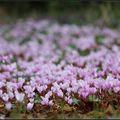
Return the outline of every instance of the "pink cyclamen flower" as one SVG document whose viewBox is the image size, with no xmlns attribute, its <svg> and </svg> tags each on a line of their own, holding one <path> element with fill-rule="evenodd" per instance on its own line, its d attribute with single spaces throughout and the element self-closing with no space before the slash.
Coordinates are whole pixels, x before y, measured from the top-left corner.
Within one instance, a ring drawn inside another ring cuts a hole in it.
<svg viewBox="0 0 120 120">
<path fill-rule="evenodd" d="M 72 99 L 68 99 L 68 103 L 71 104 L 72 104 Z"/>
<path fill-rule="evenodd" d="M 15 92 L 15 96 L 17 101 L 20 102 L 22 102 L 24 98 L 25 94 L 23 93 Z"/>
<path fill-rule="evenodd" d="M 63 94 L 62 90 L 58 90 L 57 93 L 57 94 L 59 97 L 63 97 Z"/>
<path fill-rule="evenodd" d="M 49 101 L 49 106 L 52 106 L 54 104 L 52 100 Z"/>
<path fill-rule="evenodd" d="M 9 102 L 5 104 L 5 108 L 8 110 L 11 110 L 12 106 L 13 105 Z"/>
<path fill-rule="evenodd" d="M 114 92 L 116 93 L 120 91 L 120 87 L 114 87 Z"/>
<path fill-rule="evenodd" d="M 2 96 L 3 92 L 4 91 L 0 90 L 0 96 Z"/>
<path fill-rule="evenodd" d="M 44 105 L 48 105 L 49 103 L 49 99 L 45 97 L 43 97 L 41 96 L 42 99 L 41 104 Z"/>
<path fill-rule="evenodd" d="M 50 98 L 52 95 L 52 91 L 49 91 L 45 96 L 46 98 Z"/>
<path fill-rule="evenodd" d="M 2 98 L 6 103 L 9 99 L 9 98 L 8 94 L 4 93 L 2 96 Z"/>
<path fill-rule="evenodd" d="M 14 98 L 14 96 L 13 92 L 8 92 L 8 95 L 10 99 Z"/>
<path fill-rule="evenodd" d="M 27 110 L 31 110 L 33 108 L 34 104 L 35 103 L 30 103 L 30 101 L 27 105 Z"/>
</svg>

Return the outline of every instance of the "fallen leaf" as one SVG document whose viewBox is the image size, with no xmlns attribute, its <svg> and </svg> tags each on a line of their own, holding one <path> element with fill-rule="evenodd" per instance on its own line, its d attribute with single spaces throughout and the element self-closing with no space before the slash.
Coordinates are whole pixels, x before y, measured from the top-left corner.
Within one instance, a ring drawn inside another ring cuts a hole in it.
<svg viewBox="0 0 120 120">
<path fill-rule="evenodd" d="M 0 104 L 0 108 L 3 108 L 5 106 L 2 104 Z"/>
<path fill-rule="evenodd" d="M 63 108 L 64 111 L 71 112 L 73 110 L 72 107 L 68 106 L 70 105 L 65 105 Z"/>
<path fill-rule="evenodd" d="M 107 109 L 109 104 L 107 103 L 109 102 L 102 102 L 101 104 L 101 108 L 102 110 L 106 110 Z"/>
<path fill-rule="evenodd" d="M 111 105 L 109 105 L 105 112 L 107 116 L 112 116 L 113 112 L 113 109 Z"/>
</svg>

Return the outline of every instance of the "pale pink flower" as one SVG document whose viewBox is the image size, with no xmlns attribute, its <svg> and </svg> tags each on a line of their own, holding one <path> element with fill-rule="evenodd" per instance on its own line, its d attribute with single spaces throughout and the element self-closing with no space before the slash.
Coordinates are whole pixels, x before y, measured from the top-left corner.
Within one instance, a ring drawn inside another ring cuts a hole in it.
<svg viewBox="0 0 120 120">
<path fill-rule="evenodd" d="M 58 90 L 57 93 L 58 96 L 62 98 L 63 97 L 63 93 L 62 90 Z"/>
<path fill-rule="evenodd" d="M 54 104 L 52 100 L 50 100 L 49 103 L 50 107 L 51 106 Z"/>
<path fill-rule="evenodd" d="M 120 91 L 120 87 L 114 87 L 114 92 L 116 93 Z"/>
<path fill-rule="evenodd" d="M 30 101 L 27 105 L 27 110 L 31 110 L 33 108 L 34 104 L 35 103 L 30 103 Z"/>
<path fill-rule="evenodd" d="M 13 105 L 9 102 L 5 104 L 5 108 L 8 110 L 11 110 L 12 106 Z"/>
<path fill-rule="evenodd" d="M 9 90 L 8 95 L 10 99 L 14 98 L 14 96 L 13 92 L 10 92 Z"/>
<path fill-rule="evenodd" d="M 8 94 L 4 93 L 3 95 L 2 93 L 2 99 L 6 102 L 8 102 L 9 98 Z"/>
<path fill-rule="evenodd" d="M 15 94 L 16 100 L 19 102 L 23 102 L 25 94 L 24 93 L 20 93 L 16 91 Z"/>
</svg>

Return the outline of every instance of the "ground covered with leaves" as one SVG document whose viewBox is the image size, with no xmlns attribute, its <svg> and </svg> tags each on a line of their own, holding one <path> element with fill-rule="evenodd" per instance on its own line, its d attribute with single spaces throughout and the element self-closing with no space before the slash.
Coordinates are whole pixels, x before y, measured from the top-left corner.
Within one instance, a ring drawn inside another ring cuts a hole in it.
<svg viewBox="0 0 120 120">
<path fill-rule="evenodd" d="M 59 24 L 59 23 L 46 20 L 37 20 L 30 19 L 26 20 L 18 20 L 16 23 L 3 25 L 0 28 L 0 114 L 1 118 L 69 118 L 120 118 L 120 50 L 120 33 L 119 29 L 114 30 L 107 27 L 101 28 L 97 26 L 80 26 L 73 24 Z"/>
</svg>

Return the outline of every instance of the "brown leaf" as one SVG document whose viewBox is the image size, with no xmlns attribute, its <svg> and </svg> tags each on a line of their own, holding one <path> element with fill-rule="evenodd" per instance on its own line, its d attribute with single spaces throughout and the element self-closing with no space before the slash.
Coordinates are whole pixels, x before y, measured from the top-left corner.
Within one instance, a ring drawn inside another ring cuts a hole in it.
<svg viewBox="0 0 120 120">
<path fill-rule="evenodd" d="M 3 108 L 5 106 L 2 104 L 0 104 L 0 108 Z"/>
<path fill-rule="evenodd" d="M 36 113 L 39 113 L 40 111 L 40 104 L 35 104 L 34 109 Z"/>
<path fill-rule="evenodd" d="M 102 110 L 106 110 L 108 107 L 108 102 L 102 102 L 101 104 L 101 108 Z"/>
<path fill-rule="evenodd" d="M 21 114 L 21 118 L 27 119 L 27 114 L 23 113 L 25 114 Z"/>
<path fill-rule="evenodd" d="M 113 109 L 111 105 L 109 105 L 105 112 L 107 115 L 107 116 L 111 116 L 113 113 Z"/>
<path fill-rule="evenodd" d="M 68 105 L 65 105 L 63 108 L 63 110 L 67 112 L 70 112 L 74 109 Z"/>
<path fill-rule="evenodd" d="M 119 36 L 116 40 L 117 44 L 119 44 L 120 46 L 120 38 Z"/>
</svg>

